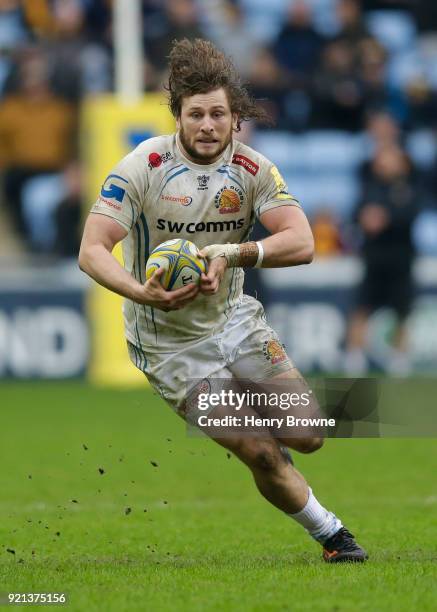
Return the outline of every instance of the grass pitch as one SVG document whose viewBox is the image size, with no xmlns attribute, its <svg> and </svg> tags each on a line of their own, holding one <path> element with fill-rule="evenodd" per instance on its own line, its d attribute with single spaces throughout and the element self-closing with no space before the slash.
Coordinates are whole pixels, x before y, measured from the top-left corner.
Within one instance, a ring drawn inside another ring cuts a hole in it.
<svg viewBox="0 0 437 612">
<path fill-rule="evenodd" d="M 320 548 L 296 524 L 265 502 L 257 493 L 246 468 L 211 441 L 186 437 L 184 424 L 150 390 L 120 391 L 95 389 L 81 384 L 2 384 L 1 392 L 0 592 L 67 592 L 69 610 L 91 611 L 182 610 L 258 611 L 281 610 L 436 610 L 437 595 L 437 465 L 435 440 L 328 440 L 323 450 L 309 456 L 295 455 L 297 466 L 303 471 L 321 502 L 340 516 L 371 555 L 366 566 L 328 566 L 320 560 Z"/>
</svg>

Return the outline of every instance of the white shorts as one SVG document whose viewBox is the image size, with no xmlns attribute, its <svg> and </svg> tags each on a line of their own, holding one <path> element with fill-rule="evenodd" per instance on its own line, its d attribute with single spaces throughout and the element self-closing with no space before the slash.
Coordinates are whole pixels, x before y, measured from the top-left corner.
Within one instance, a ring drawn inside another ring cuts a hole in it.
<svg viewBox="0 0 437 612">
<path fill-rule="evenodd" d="M 294 368 L 294 367 L 276 333 L 267 323 L 263 306 L 255 298 L 245 295 L 221 331 L 173 353 L 146 354 L 128 341 L 129 354 L 134 365 L 143 371 L 152 386 L 174 410 L 179 411 L 183 405 L 190 387 L 190 381 L 212 378 L 226 378 L 249 379 L 255 381 L 267 380 L 276 375 Z"/>
</svg>

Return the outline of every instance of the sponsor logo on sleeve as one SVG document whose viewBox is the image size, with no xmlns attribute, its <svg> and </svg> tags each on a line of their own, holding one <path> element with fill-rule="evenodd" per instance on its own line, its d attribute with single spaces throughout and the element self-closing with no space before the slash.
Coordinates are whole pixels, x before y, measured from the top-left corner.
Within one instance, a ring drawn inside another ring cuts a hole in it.
<svg viewBox="0 0 437 612">
<path fill-rule="evenodd" d="M 150 153 L 148 159 L 148 165 L 149 169 L 157 168 L 168 161 L 173 159 L 172 153 L 168 151 L 162 154 L 154 152 Z"/>
<path fill-rule="evenodd" d="M 236 213 L 240 211 L 241 206 L 243 199 L 243 192 L 235 186 L 231 186 L 229 187 L 224 187 L 218 191 L 214 198 L 215 206 L 218 210 L 220 214 Z"/>
<path fill-rule="evenodd" d="M 263 348 L 263 352 L 267 360 L 271 362 L 272 365 L 283 362 L 288 358 L 283 345 L 277 340 L 270 340 L 264 342 Z"/>
<path fill-rule="evenodd" d="M 192 203 L 193 199 L 191 196 L 180 196 L 174 195 L 162 194 L 161 197 L 162 200 L 175 203 L 175 204 L 179 204 L 183 206 L 188 206 Z"/>
<path fill-rule="evenodd" d="M 122 210 L 122 206 L 115 203 L 110 200 L 108 200 L 105 198 L 101 196 L 99 198 L 99 202 L 105 204 L 111 208 L 113 208 L 118 211 L 120 211 Z"/>
<path fill-rule="evenodd" d="M 247 171 L 254 176 L 258 173 L 259 169 L 259 165 L 254 162 L 250 159 L 243 155 L 238 154 L 234 154 L 232 159 L 232 163 L 242 166 Z"/>
<path fill-rule="evenodd" d="M 288 191 L 287 185 L 279 171 L 276 166 L 273 165 L 270 170 L 276 185 L 278 191 L 277 192 L 274 197 L 274 199 L 279 200 L 285 200 L 296 199 Z"/>
<path fill-rule="evenodd" d="M 289 191 L 284 190 L 275 194 L 274 199 L 279 200 L 285 200 L 296 199 L 287 192 Z"/>
<path fill-rule="evenodd" d="M 277 189 L 279 193 L 287 190 L 287 187 L 285 182 L 282 176 L 276 166 L 273 165 L 270 170 L 271 173 L 274 179 Z"/>
<path fill-rule="evenodd" d="M 112 174 L 107 177 L 101 189 L 99 201 L 103 203 L 118 210 L 121 210 L 121 205 L 123 201 L 124 196 L 126 192 L 126 188 L 119 185 L 114 182 L 115 181 L 121 182 L 127 185 L 128 181 L 122 177 L 117 175 Z"/>
</svg>

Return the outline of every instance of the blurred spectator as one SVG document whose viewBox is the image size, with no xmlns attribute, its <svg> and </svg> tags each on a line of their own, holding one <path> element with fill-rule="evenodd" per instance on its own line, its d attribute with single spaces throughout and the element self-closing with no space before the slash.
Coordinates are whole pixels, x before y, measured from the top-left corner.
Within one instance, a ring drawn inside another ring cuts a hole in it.
<svg viewBox="0 0 437 612">
<path fill-rule="evenodd" d="M 405 320 L 409 312 L 413 296 L 411 269 L 414 253 L 412 238 L 412 230 L 413 222 L 418 212 L 418 192 L 412 165 L 405 152 L 397 145 L 387 145 L 377 151 L 372 163 L 372 172 L 363 185 L 361 202 L 357 212 L 357 219 L 363 235 L 362 255 L 365 266 L 365 276 L 358 292 L 357 309 L 351 318 L 348 339 L 346 368 L 351 373 L 364 373 L 367 368 L 365 352 L 367 324 L 369 314 L 380 307 L 390 307 L 396 312 L 398 320 L 389 368 L 392 373 L 407 374 L 409 369 L 407 354 L 407 341 L 405 327 Z"/>
<path fill-rule="evenodd" d="M 358 58 L 360 43 L 371 36 L 363 18 L 361 6 L 359 0 L 338 0 L 336 8 L 339 25 L 339 31 L 336 36 L 335 39 L 343 42 L 348 45 L 351 53 Z"/>
<path fill-rule="evenodd" d="M 247 78 L 250 73 L 254 59 L 258 51 L 258 45 L 256 41 L 248 27 L 244 12 L 241 6 L 233 0 L 205 0 L 201 3 L 202 13 L 202 19 L 209 38 L 210 38 L 231 57 L 238 71 L 243 78 Z"/>
<path fill-rule="evenodd" d="M 76 117 L 75 108 L 54 94 L 50 86 L 47 59 L 38 49 L 32 49 L 22 53 L 19 65 L 19 87 L 17 92 L 6 97 L 0 104 L 0 166 L 3 172 L 4 195 L 17 228 L 23 235 L 26 231 L 22 218 L 23 196 L 23 188 L 28 180 L 37 176 L 61 172 L 75 155 Z"/>
<path fill-rule="evenodd" d="M 204 33 L 200 27 L 199 18 L 199 13 L 194 0 L 165 0 L 164 4 L 166 12 L 166 21 L 163 27 L 162 31 L 155 32 L 145 29 L 145 48 L 148 59 L 154 68 L 160 72 L 166 70 L 167 59 L 174 39 L 189 38 L 189 39 L 204 38 Z"/>
<path fill-rule="evenodd" d="M 276 105 L 281 108 L 280 116 L 276 123 L 280 129 L 288 129 L 294 131 L 301 131 L 308 128 L 312 110 L 312 105 L 310 93 L 314 73 L 318 65 L 325 40 L 314 28 L 312 20 L 312 6 L 303 0 L 293 0 L 288 7 L 288 18 L 272 47 L 273 56 L 281 71 L 282 78 L 275 89 L 276 99 Z M 280 98 L 280 106 L 278 95 L 282 87 Z"/>
<path fill-rule="evenodd" d="M 79 253 L 80 240 L 81 218 L 81 202 L 82 184 L 81 169 L 78 163 L 71 163 L 66 169 L 63 174 L 64 188 L 65 186 L 64 197 L 57 204 L 53 218 L 53 222 L 55 229 L 55 235 L 53 247 L 53 251 L 58 255 L 62 257 L 70 257 L 75 256 Z"/>
<path fill-rule="evenodd" d="M 112 45 L 112 12 L 113 0 L 81 0 L 85 15 L 86 35 L 88 40 L 100 44 L 109 49 Z M 146 0 L 144 0 L 143 4 L 147 4 Z"/>
<path fill-rule="evenodd" d="M 383 110 L 377 110 L 368 112 L 365 127 L 366 131 L 372 142 L 373 152 L 380 149 L 385 146 L 399 144 L 401 137 L 401 129 L 399 124 L 396 120 L 390 113 Z"/>
<path fill-rule="evenodd" d="M 26 23 L 25 16 L 21 0 L 0 0 L 0 48 L 3 50 L 10 50 L 15 48 L 19 45 L 24 44 L 29 41 L 29 30 Z"/>
<path fill-rule="evenodd" d="M 315 245 L 315 252 L 317 257 L 325 257 L 339 254 L 342 249 L 340 233 L 336 219 L 328 208 L 318 211 L 312 219 L 311 224 Z"/>
<path fill-rule="evenodd" d="M 284 109 L 285 99 L 288 89 L 285 75 L 272 53 L 268 49 L 262 48 L 255 54 L 249 77 L 250 81 L 251 93 L 257 100 L 260 105 L 264 107 L 272 120 L 274 126 L 279 129 L 284 129 Z M 258 129 L 262 129 L 261 125 Z"/>
<path fill-rule="evenodd" d="M 437 129 L 437 95 L 428 82 L 424 77 L 419 77 L 410 81 L 406 87 L 406 91 L 408 110 L 407 127 L 412 130 L 424 128 L 428 128 Z"/>
<path fill-rule="evenodd" d="M 54 34 L 47 43 L 47 55 L 52 63 L 53 85 L 59 94 L 73 101 L 77 101 L 84 95 L 109 91 L 111 84 L 111 64 L 109 52 L 103 44 L 88 41 L 86 34 L 85 19 L 86 15 L 82 0 L 54 0 L 52 7 L 54 23 Z"/>
<path fill-rule="evenodd" d="M 367 159 L 362 165 L 360 172 L 362 180 L 367 180 L 373 173 L 373 160 L 376 152 L 390 146 L 399 146 L 403 144 L 403 134 L 399 122 L 388 112 L 384 110 L 372 110 L 367 113 L 365 124 L 365 131 L 367 138 Z"/>
<path fill-rule="evenodd" d="M 355 70 L 354 57 L 346 43 L 342 41 L 335 41 L 328 44 L 323 51 L 321 64 L 314 82 L 314 102 L 315 106 L 314 117 L 315 126 L 321 128 L 328 128 L 341 129 L 349 131 L 357 131 L 361 129 L 364 109 L 364 101 L 362 87 Z"/>
<path fill-rule="evenodd" d="M 314 28 L 312 22 L 312 10 L 309 4 L 303 0 L 294 0 L 290 4 L 288 11 L 288 18 L 271 49 L 278 63 L 288 75 L 290 85 L 306 83 L 311 76 L 318 64 L 324 40 Z"/>
<path fill-rule="evenodd" d="M 407 109 L 406 100 L 400 89 L 387 84 L 386 73 L 387 54 L 384 48 L 374 39 L 367 39 L 360 44 L 360 78 L 362 83 L 365 105 L 368 110 L 378 110 L 383 109 L 391 113 L 401 123 L 405 121 L 407 114 Z"/>
<path fill-rule="evenodd" d="M 29 245 L 34 253 L 55 254 L 64 257 L 70 257 L 76 255 L 79 250 L 79 243 L 80 213 L 81 201 L 80 197 L 81 187 L 80 169 L 78 162 L 71 162 L 63 172 L 36 175 L 28 179 L 25 183 L 22 190 L 23 210 L 23 217 Z"/>
<path fill-rule="evenodd" d="M 0 48 L 5 49 L 12 49 L 30 42 L 33 33 L 42 36 L 49 34 L 53 29 L 53 22 L 51 13 L 49 0 L 0 0 Z"/>
<path fill-rule="evenodd" d="M 10 75 L 12 67 L 12 61 L 11 56 L 14 50 L 28 43 L 31 37 L 31 33 L 28 22 L 26 18 L 25 6 L 32 6 L 27 3 L 26 5 L 20 0 L 0 0 L 0 94 L 2 96 L 6 81 Z"/>
</svg>

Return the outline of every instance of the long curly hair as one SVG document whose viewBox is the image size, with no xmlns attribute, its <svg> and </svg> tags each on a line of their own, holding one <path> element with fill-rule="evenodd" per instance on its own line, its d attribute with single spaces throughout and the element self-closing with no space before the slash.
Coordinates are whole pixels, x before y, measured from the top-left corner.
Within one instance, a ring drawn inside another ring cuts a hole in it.
<svg viewBox="0 0 437 612">
<path fill-rule="evenodd" d="M 169 108 L 175 118 L 180 117 L 183 98 L 201 93 L 203 94 L 221 88 L 225 89 L 229 101 L 231 112 L 238 115 L 237 131 L 240 130 L 241 122 L 253 119 L 266 123 L 270 123 L 269 117 L 263 108 L 258 105 L 248 92 L 230 58 L 217 48 L 209 41 L 201 39 L 190 40 L 186 39 L 175 40 L 169 56 L 169 75 L 167 87 Z"/>
</svg>

